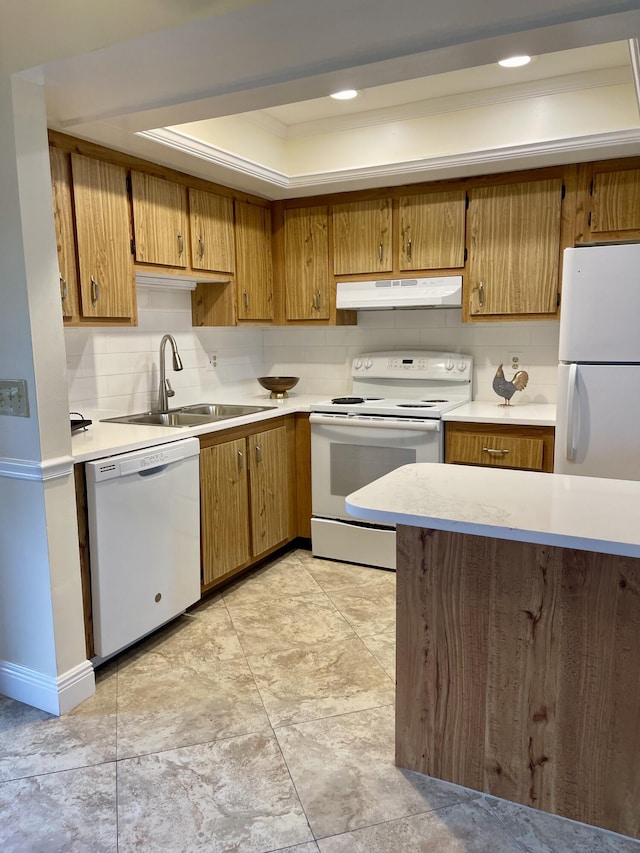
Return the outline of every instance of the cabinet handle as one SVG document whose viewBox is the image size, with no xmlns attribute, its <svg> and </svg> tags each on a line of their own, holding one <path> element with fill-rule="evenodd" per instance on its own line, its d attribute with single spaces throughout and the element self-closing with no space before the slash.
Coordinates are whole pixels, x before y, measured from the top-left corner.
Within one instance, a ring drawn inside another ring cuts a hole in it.
<svg viewBox="0 0 640 853">
<path fill-rule="evenodd" d="M 478 290 L 479 302 L 479 306 L 482 307 L 484 306 L 484 286 L 482 281 L 480 281 Z"/>
<path fill-rule="evenodd" d="M 258 462 L 262 462 L 262 451 L 260 445 L 256 444 L 255 447 L 256 461 Z"/>
<path fill-rule="evenodd" d="M 91 285 L 91 301 L 93 306 L 96 306 L 99 298 L 99 287 L 97 282 L 93 275 L 90 277 Z"/>
<path fill-rule="evenodd" d="M 498 455 L 503 456 L 509 453 L 509 449 L 495 449 L 483 447 L 481 452 L 493 455 Z"/>
<path fill-rule="evenodd" d="M 408 261 L 412 261 L 412 241 L 410 238 L 407 243 L 406 250 L 406 256 Z"/>
<path fill-rule="evenodd" d="M 178 250 L 178 255 L 181 257 L 184 251 L 184 239 L 181 233 L 182 232 L 177 232 Z"/>
<path fill-rule="evenodd" d="M 316 292 L 315 305 L 315 309 L 320 312 L 321 306 L 321 293 L 319 289 Z"/>
<path fill-rule="evenodd" d="M 200 249 L 199 254 L 200 259 L 204 259 L 205 250 L 204 241 L 202 237 L 198 235 L 198 240 Z"/>
<path fill-rule="evenodd" d="M 244 455 L 242 451 L 238 450 L 237 452 L 238 456 L 238 468 L 241 472 L 244 468 Z"/>
<path fill-rule="evenodd" d="M 59 277 L 60 281 L 61 297 L 61 301 L 64 302 L 67 298 L 68 293 L 67 284 L 65 279 L 61 273 Z"/>
<path fill-rule="evenodd" d="M 243 293 L 245 312 L 249 312 L 249 297 L 248 293 L 245 289 Z"/>
<path fill-rule="evenodd" d="M 383 259 L 383 245 L 382 240 L 379 244 L 378 251 L 379 262 L 382 263 Z"/>
</svg>

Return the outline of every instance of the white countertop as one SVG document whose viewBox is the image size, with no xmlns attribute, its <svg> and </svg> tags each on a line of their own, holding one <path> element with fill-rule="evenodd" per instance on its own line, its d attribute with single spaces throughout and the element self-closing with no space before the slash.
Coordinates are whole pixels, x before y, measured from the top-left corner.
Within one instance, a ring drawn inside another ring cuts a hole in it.
<svg viewBox="0 0 640 853">
<path fill-rule="evenodd" d="M 506 424 L 540 426 L 556 426 L 556 408 L 555 404 L 532 403 L 520 405 L 500 406 L 497 396 L 495 402 L 474 401 L 451 411 L 443 416 L 443 421 L 472 422 L 492 424 Z"/>
<path fill-rule="evenodd" d="M 192 427 L 169 427 L 101 422 L 101 418 L 113 417 L 124 413 L 104 411 L 96 412 L 86 411 L 85 415 L 93 421 L 86 431 L 78 431 L 72 435 L 72 455 L 75 462 L 82 462 L 178 440 L 185 437 L 194 436 L 260 422 L 284 415 L 300 412 L 309 412 L 312 404 L 325 401 L 327 395 L 301 395 L 289 391 L 289 397 L 282 400 L 271 400 L 267 391 L 254 394 L 217 395 L 214 402 L 269 406 L 275 407 L 265 412 Z M 443 416 L 443 420 L 471 421 L 489 423 L 506 423 L 532 425 L 555 425 L 555 406 L 550 404 L 532 404 L 502 408 L 493 403 L 471 402 Z"/>
<path fill-rule="evenodd" d="M 512 470 L 430 463 L 405 465 L 346 497 L 346 508 L 353 516 L 383 523 L 401 524 L 627 556 L 640 557 L 640 482 Z"/>
<path fill-rule="evenodd" d="M 255 423 L 298 412 L 309 412 L 310 406 L 324 397 L 297 395 L 290 391 L 289 397 L 281 400 L 270 399 L 268 393 L 251 395 L 239 395 L 235 397 L 216 395 L 216 402 L 233 403 L 243 405 L 273 406 L 271 410 L 191 427 L 170 427 L 102 422 L 100 418 L 117 416 L 122 413 L 112 412 L 85 412 L 86 416 L 94 422 L 84 431 L 78 431 L 72 435 L 72 455 L 76 463 L 89 461 L 103 457 L 171 442 L 187 437 L 195 436 Z"/>
</svg>

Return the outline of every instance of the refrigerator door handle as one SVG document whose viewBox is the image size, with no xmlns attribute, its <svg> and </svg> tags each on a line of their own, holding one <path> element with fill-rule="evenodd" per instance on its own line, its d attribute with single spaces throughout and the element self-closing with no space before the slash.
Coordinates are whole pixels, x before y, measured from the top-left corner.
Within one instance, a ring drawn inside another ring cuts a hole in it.
<svg viewBox="0 0 640 853">
<path fill-rule="evenodd" d="M 575 408 L 575 402 L 577 383 L 577 375 L 578 365 L 572 362 L 569 369 L 568 385 L 567 408 L 566 439 L 566 459 L 569 461 L 575 461 L 576 450 L 574 438 Z"/>
</svg>

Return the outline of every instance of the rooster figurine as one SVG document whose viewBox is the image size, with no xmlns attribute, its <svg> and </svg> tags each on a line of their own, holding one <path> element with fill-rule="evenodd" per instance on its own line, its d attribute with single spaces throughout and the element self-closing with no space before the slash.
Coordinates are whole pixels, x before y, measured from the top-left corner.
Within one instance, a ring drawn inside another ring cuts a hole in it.
<svg viewBox="0 0 640 853">
<path fill-rule="evenodd" d="M 516 372 L 511 382 L 505 378 L 502 364 L 500 364 L 493 380 L 493 390 L 500 396 L 504 398 L 505 402 L 500 404 L 502 406 L 510 406 L 510 400 L 516 391 L 521 391 L 527 386 L 528 380 L 528 374 L 525 370 L 520 370 Z"/>
</svg>

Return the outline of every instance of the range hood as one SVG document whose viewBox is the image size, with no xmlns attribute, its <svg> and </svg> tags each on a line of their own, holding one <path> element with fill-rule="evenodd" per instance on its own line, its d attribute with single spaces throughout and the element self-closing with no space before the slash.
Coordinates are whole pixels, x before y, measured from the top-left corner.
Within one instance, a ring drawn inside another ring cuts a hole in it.
<svg viewBox="0 0 640 853">
<path fill-rule="evenodd" d="M 462 276 L 441 276 L 429 278 L 398 279 L 348 282 L 337 282 L 336 308 L 341 309 L 351 309 L 384 310 L 414 308 L 435 308 L 462 307 Z"/>
</svg>

